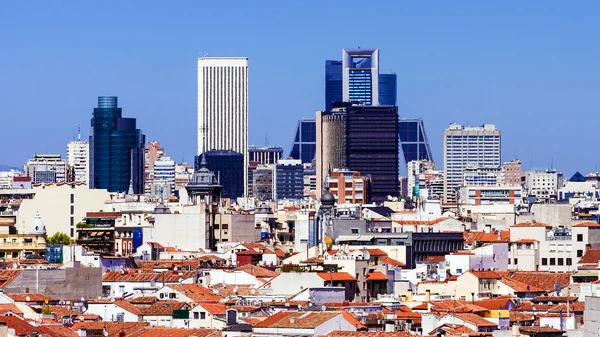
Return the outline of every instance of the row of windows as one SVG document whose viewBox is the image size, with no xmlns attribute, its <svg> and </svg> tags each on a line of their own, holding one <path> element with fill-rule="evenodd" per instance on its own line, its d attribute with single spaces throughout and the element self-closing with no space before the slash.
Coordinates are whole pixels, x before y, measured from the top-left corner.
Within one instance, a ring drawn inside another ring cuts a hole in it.
<svg viewBox="0 0 600 337">
<path fill-rule="evenodd" d="M 561 258 L 542 258 L 542 265 L 544 266 L 551 265 L 549 266 L 554 266 L 556 265 L 561 266 L 565 265 L 570 266 L 572 265 L 572 258 L 565 258 L 567 259 Z M 514 265 L 518 264 L 518 259 L 514 258 Z"/>
</svg>

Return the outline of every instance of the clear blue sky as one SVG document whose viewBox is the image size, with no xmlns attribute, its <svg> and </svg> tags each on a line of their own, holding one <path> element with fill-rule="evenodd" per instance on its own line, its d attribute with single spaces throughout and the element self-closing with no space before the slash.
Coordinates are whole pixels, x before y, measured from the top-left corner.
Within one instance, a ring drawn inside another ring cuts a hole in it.
<svg viewBox="0 0 600 337">
<path fill-rule="evenodd" d="M 296 120 L 313 116 L 324 104 L 324 60 L 340 58 L 342 47 L 380 47 L 380 69 L 398 73 L 398 104 L 401 117 L 423 117 L 437 164 L 442 166 L 442 133 L 449 123 L 475 124 L 494 123 L 502 130 L 503 161 L 520 158 L 526 166 L 549 167 L 551 162 L 568 176 L 578 169 L 584 174 L 596 169 L 600 102 L 600 4 L 596 1 L 561 2 L 557 1 L 503 2 L 475 1 L 448 2 L 354 1 L 5 1 L 0 4 L 0 133 L 3 144 L 0 148 L 0 163 L 20 166 L 35 152 L 63 152 L 80 124 L 84 138 L 89 135 L 89 122 L 98 95 L 117 95 L 126 117 L 136 117 L 148 140 L 159 140 L 174 159 L 191 161 L 196 151 L 197 102 L 196 60 L 202 51 L 212 56 L 249 56 L 250 144 L 263 145 L 266 132 L 271 143 L 289 149 Z"/>
</svg>

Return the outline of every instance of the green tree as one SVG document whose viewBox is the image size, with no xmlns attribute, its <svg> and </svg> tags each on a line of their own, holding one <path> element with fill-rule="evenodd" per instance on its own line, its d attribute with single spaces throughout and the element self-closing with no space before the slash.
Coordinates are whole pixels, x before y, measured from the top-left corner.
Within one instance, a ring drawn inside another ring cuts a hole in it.
<svg viewBox="0 0 600 337">
<path fill-rule="evenodd" d="M 59 244 L 68 245 L 71 243 L 71 239 L 67 234 L 60 232 L 58 232 L 51 236 L 52 237 L 47 238 L 47 243 L 52 244 Z"/>
<path fill-rule="evenodd" d="M 47 315 L 53 314 L 52 313 L 52 308 L 50 306 L 46 305 L 42 307 L 41 313 Z"/>
</svg>

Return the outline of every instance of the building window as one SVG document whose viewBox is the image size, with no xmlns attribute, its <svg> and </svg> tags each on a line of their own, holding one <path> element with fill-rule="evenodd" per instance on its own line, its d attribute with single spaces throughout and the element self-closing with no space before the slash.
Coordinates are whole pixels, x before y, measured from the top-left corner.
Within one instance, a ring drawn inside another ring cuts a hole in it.
<svg viewBox="0 0 600 337">
<path fill-rule="evenodd" d="M 514 258 L 514 265 L 517 265 L 518 263 L 518 259 L 516 258 Z"/>
<path fill-rule="evenodd" d="M 577 257 L 582 257 L 583 255 L 583 250 L 577 250 Z"/>
<path fill-rule="evenodd" d="M 559 266 L 563 266 L 564 264 L 564 259 L 562 258 L 558 258 L 557 261 Z"/>
<path fill-rule="evenodd" d="M 546 258 L 542 258 L 542 265 L 545 266 L 548 264 L 548 259 Z"/>
<path fill-rule="evenodd" d="M 351 234 L 359 234 L 359 229 L 357 228 L 351 228 Z"/>
<path fill-rule="evenodd" d="M 566 258 L 566 264 L 567 266 L 571 266 L 572 264 L 572 258 Z"/>
<path fill-rule="evenodd" d="M 205 318 L 206 320 L 206 314 L 205 312 L 201 312 L 200 315 L 200 319 L 204 320 Z"/>
<path fill-rule="evenodd" d="M 125 292 L 125 286 L 123 285 L 119 285 L 119 290 L 120 294 L 126 293 Z"/>
<path fill-rule="evenodd" d="M 554 258 L 550 258 L 550 265 L 552 266 L 556 265 L 556 259 Z"/>
<path fill-rule="evenodd" d="M 197 312 L 193 312 L 193 319 L 199 319 L 199 313 Z"/>
<path fill-rule="evenodd" d="M 219 228 L 219 224 L 214 224 L 213 227 L 214 229 L 218 230 Z"/>
<path fill-rule="evenodd" d="M 70 231 L 70 236 L 73 237 L 74 237 L 74 228 L 71 228 Z"/>
<path fill-rule="evenodd" d="M 583 234 L 577 234 L 577 242 L 583 242 Z"/>
<path fill-rule="evenodd" d="M 74 213 L 74 207 L 72 204 L 70 207 L 70 214 L 73 215 Z"/>
<path fill-rule="evenodd" d="M 71 215 L 70 220 L 70 226 L 73 227 L 74 225 L 74 219 Z"/>
<path fill-rule="evenodd" d="M 70 194 L 70 202 L 73 203 L 74 203 L 74 194 Z"/>
<path fill-rule="evenodd" d="M 222 227 L 220 227 L 224 230 L 227 230 L 228 228 L 228 224 L 222 224 Z"/>
</svg>

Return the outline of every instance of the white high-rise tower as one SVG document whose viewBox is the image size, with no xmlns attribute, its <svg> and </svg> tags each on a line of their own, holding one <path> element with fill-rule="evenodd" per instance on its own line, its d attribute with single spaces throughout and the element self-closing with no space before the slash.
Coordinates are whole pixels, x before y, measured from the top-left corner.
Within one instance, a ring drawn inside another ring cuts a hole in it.
<svg viewBox="0 0 600 337">
<path fill-rule="evenodd" d="M 232 150 L 244 154 L 244 194 L 247 195 L 248 145 L 248 59 L 244 57 L 203 57 L 198 59 L 198 155 L 211 150 Z"/>
<path fill-rule="evenodd" d="M 76 182 L 84 182 L 89 184 L 89 174 L 90 176 L 89 167 L 89 144 L 85 141 L 81 141 L 81 136 L 79 131 L 77 141 L 72 141 L 67 144 L 67 162 L 70 168 L 71 172 L 71 179 Z"/>
</svg>

